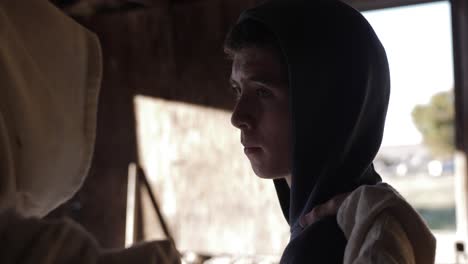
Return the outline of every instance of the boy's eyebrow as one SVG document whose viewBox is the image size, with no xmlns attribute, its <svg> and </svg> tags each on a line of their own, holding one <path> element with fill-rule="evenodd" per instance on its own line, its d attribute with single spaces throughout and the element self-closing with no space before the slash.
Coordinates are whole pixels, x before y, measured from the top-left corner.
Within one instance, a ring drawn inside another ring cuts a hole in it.
<svg viewBox="0 0 468 264">
<path fill-rule="evenodd" d="M 274 84 L 274 81 L 260 77 L 256 76 L 258 77 L 253 77 L 249 79 L 252 82 L 263 84 L 265 85 Z"/>
<path fill-rule="evenodd" d="M 275 78 L 270 78 L 262 76 L 253 76 L 249 78 L 249 81 L 265 86 L 273 88 L 275 88 L 283 82 L 279 79 Z"/>
<path fill-rule="evenodd" d="M 248 79 L 248 81 L 256 83 L 267 86 L 272 86 L 272 87 L 276 86 L 277 82 L 279 82 L 279 80 L 272 80 L 269 78 L 264 78 L 261 76 L 253 76 L 249 77 L 249 76 L 245 79 Z M 230 85 L 234 86 L 238 86 L 238 82 L 231 78 L 229 80 Z"/>
<path fill-rule="evenodd" d="M 247 79 L 251 82 L 254 82 L 263 84 L 267 85 L 268 84 L 273 84 L 274 82 L 274 81 L 263 78 L 259 76 L 254 76 L 250 77 L 245 78 Z M 230 84 L 232 85 L 236 85 L 238 84 L 234 79 L 230 78 L 229 81 Z"/>
</svg>

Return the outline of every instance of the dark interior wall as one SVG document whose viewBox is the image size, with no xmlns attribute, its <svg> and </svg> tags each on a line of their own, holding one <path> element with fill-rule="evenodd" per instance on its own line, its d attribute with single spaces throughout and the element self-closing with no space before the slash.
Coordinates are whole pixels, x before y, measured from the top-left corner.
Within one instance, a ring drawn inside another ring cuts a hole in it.
<svg viewBox="0 0 468 264">
<path fill-rule="evenodd" d="M 97 33 L 103 45 L 103 49 L 110 61 L 105 60 L 105 67 L 120 67 L 116 72 L 123 74 L 131 89 L 138 93 L 156 97 L 231 110 L 232 104 L 231 96 L 227 92 L 227 81 L 230 65 L 222 50 L 222 44 L 227 31 L 235 22 L 241 11 L 262 1 L 247 0 L 235 1 L 209 0 L 178 0 L 174 1 L 150 0 L 52 0 L 71 15 L 77 17 L 84 25 Z M 84 18 L 83 14 L 93 14 Z"/>
<path fill-rule="evenodd" d="M 70 216 L 80 223 L 96 237 L 103 247 L 123 247 L 125 238 L 126 192 L 128 163 L 138 160 L 133 100 L 134 94 L 142 94 L 155 97 L 230 110 L 233 102 L 228 90 L 228 80 L 230 65 L 222 50 L 223 39 L 230 26 L 234 24 L 241 10 L 253 5 L 256 1 L 225 1 L 207 0 L 189 2 L 179 1 L 171 5 L 162 5 L 119 10 L 104 9 L 86 17 L 74 17 L 79 22 L 97 34 L 100 39 L 103 53 L 104 71 L 99 103 L 98 126 L 94 159 L 91 171 L 83 187 L 73 199 L 52 213 L 50 217 L 63 216 Z"/>
<path fill-rule="evenodd" d="M 234 23 L 242 9 L 254 3 L 228 3 L 213 0 L 209 1 L 184 2 L 164 7 L 151 8 L 125 13 L 114 14 L 99 18 L 99 22 L 89 21 L 89 27 L 107 31 L 105 36 L 101 34 L 103 44 L 113 46 L 112 60 L 113 64 L 121 64 L 115 73 L 125 74 L 128 81 L 128 88 L 139 94 L 143 94 L 160 98 L 225 109 L 230 109 L 232 105 L 232 100 L 227 88 L 230 65 L 222 50 L 222 45 L 225 34 L 230 26 Z"/>
<path fill-rule="evenodd" d="M 222 1 L 210 0 L 174 5 L 170 10 L 172 19 L 171 24 L 172 39 L 173 39 L 171 50 L 174 58 L 174 77 L 167 88 L 158 90 L 168 94 L 158 94 L 157 90 L 144 88 L 141 92 L 145 94 L 202 105 L 231 110 L 233 101 L 228 89 L 228 79 L 230 71 L 230 64 L 223 51 L 222 45 L 226 32 L 235 22 L 241 11 L 247 7 L 254 5 L 254 1 Z"/>
</svg>

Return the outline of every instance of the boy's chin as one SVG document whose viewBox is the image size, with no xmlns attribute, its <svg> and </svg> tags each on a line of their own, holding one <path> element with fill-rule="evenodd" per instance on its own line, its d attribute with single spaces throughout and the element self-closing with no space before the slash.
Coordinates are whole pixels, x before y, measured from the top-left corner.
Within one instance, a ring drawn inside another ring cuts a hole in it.
<svg viewBox="0 0 468 264">
<path fill-rule="evenodd" d="M 266 179 L 270 180 L 286 178 L 285 174 L 273 173 L 267 173 L 263 171 L 253 168 L 254 172 L 256 175 L 258 177 L 262 179 Z"/>
</svg>

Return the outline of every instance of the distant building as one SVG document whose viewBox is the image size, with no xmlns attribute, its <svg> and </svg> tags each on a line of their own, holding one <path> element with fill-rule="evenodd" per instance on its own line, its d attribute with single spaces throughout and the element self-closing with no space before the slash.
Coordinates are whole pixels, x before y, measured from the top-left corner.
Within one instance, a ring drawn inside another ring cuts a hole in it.
<svg viewBox="0 0 468 264">
<path fill-rule="evenodd" d="M 428 164 L 435 159 L 434 158 L 427 147 L 422 144 L 415 145 L 391 146 L 381 148 L 375 160 L 375 164 L 376 170 L 384 176 L 409 176 L 423 173 L 428 174 Z"/>
</svg>

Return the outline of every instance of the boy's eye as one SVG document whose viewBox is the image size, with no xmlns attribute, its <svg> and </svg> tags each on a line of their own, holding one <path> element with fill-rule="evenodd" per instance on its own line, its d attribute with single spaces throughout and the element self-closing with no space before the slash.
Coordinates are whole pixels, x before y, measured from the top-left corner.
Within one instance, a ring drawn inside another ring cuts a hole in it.
<svg viewBox="0 0 468 264">
<path fill-rule="evenodd" d="M 239 87 L 237 86 L 233 86 L 235 85 L 231 86 L 231 90 L 233 94 L 234 94 L 236 98 L 239 98 L 241 94 L 241 91 Z"/>
<path fill-rule="evenodd" d="M 258 88 L 256 91 L 257 96 L 261 97 L 262 98 L 268 98 L 272 96 L 272 92 L 269 90 L 265 88 Z"/>
</svg>

